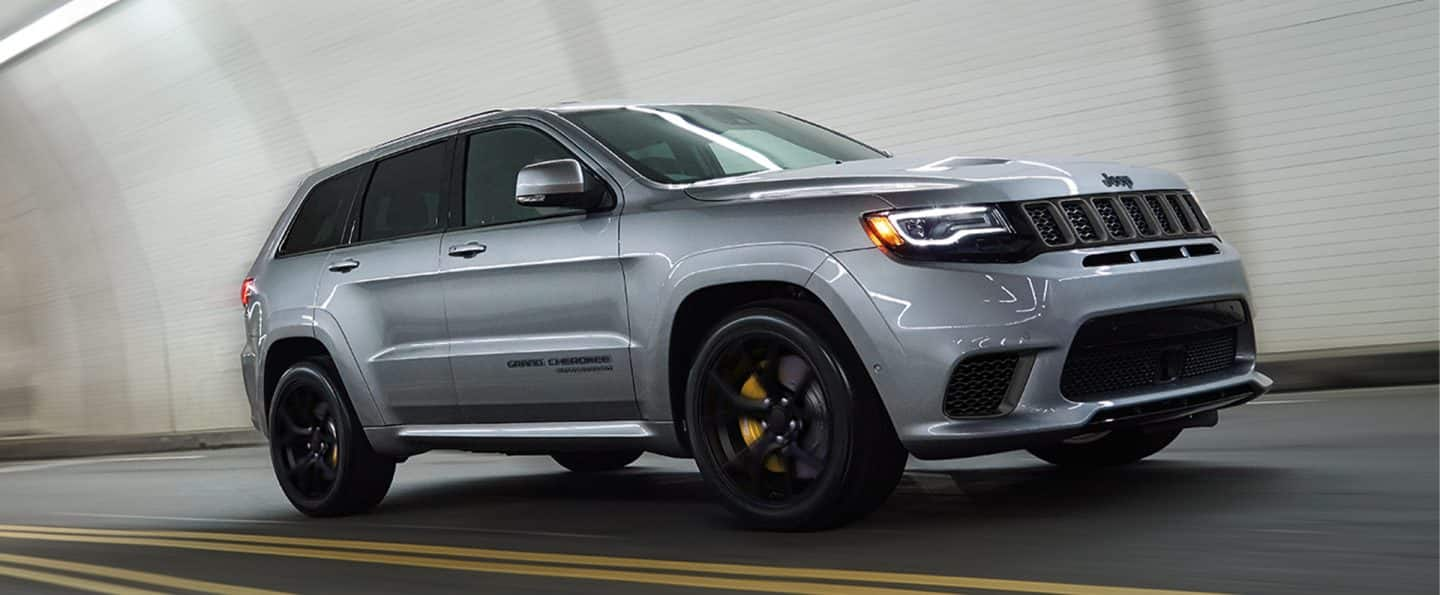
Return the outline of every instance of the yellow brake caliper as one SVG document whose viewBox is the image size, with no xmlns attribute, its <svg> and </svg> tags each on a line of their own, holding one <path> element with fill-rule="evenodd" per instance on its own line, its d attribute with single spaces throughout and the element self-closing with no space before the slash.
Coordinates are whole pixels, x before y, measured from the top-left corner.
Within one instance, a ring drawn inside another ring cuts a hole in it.
<svg viewBox="0 0 1440 595">
<path fill-rule="evenodd" d="M 339 445 L 337 443 L 331 445 L 327 457 L 332 468 L 338 467 L 339 453 Z M 331 436 L 338 437 L 338 432 L 331 431 Z"/>
<path fill-rule="evenodd" d="M 747 446 L 751 445 L 763 435 L 765 429 L 759 419 L 748 417 L 739 417 L 739 425 L 741 434 Z M 740 390 L 741 395 L 748 399 L 755 400 L 764 400 L 767 395 L 756 374 L 751 374 Z M 767 470 L 777 473 L 783 473 L 785 470 L 783 462 L 775 455 L 769 455 L 764 463 Z"/>
</svg>

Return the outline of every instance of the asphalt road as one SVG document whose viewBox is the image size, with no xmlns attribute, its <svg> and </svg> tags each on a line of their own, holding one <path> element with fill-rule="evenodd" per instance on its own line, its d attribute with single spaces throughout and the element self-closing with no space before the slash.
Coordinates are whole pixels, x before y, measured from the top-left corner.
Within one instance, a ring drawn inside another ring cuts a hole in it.
<svg viewBox="0 0 1440 595">
<path fill-rule="evenodd" d="M 851 527 L 815 534 L 771 534 L 742 530 L 713 502 L 691 462 L 647 456 L 629 470 L 600 476 L 571 475 L 545 458 L 433 453 L 403 464 L 389 497 L 374 515 L 315 521 L 292 512 L 274 483 L 265 453 L 259 448 L 8 464 L 0 469 L 0 592 L 235 591 L 238 587 L 294 592 L 674 593 L 694 590 L 794 592 L 968 592 L 1150 593 L 1156 590 L 1245 593 L 1437 593 L 1440 520 L 1436 387 L 1276 395 L 1223 414 L 1218 428 L 1187 431 L 1171 448 L 1141 465 L 1090 474 L 1060 473 L 1021 453 L 947 462 L 913 462 L 902 486 L 879 513 Z"/>
</svg>

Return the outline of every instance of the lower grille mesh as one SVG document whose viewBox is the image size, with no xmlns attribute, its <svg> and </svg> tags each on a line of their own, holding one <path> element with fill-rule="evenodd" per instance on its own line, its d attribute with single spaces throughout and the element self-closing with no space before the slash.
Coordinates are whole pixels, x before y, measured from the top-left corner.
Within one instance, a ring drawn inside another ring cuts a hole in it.
<svg viewBox="0 0 1440 595">
<path fill-rule="evenodd" d="M 1230 328 L 1179 337 L 1171 337 L 1103 348 L 1073 350 L 1067 360 L 1062 374 L 1061 389 L 1066 398 L 1077 401 L 1097 400 L 1110 393 L 1160 384 L 1178 379 L 1169 375 L 1178 371 L 1178 378 L 1191 378 L 1226 370 L 1236 363 L 1236 329 Z M 1177 352 L 1177 370 L 1165 370 L 1165 352 Z"/>
<path fill-rule="evenodd" d="M 1012 383 L 1019 360 L 1019 355 L 997 354 L 972 358 L 957 365 L 945 389 L 944 404 L 945 415 L 952 418 L 981 417 L 997 415 L 1003 412 L 1001 408 Z"/>
<path fill-rule="evenodd" d="M 1181 377 L 1193 377 L 1224 370 L 1234 363 L 1236 350 L 1235 339 L 1235 334 L 1233 330 L 1208 339 L 1199 340 L 1186 344 L 1186 352 Z"/>
</svg>

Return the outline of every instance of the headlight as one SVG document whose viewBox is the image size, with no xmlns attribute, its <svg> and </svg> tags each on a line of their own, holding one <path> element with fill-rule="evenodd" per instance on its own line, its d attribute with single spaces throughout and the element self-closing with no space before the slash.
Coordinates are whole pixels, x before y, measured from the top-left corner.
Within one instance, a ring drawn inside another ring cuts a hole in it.
<svg viewBox="0 0 1440 595">
<path fill-rule="evenodd" d="M 976 205 L 879 211 L 865 214 L 861 219 L 864 229 L 876 245 L 902 258 L 925 260 L 948 260 L 986 262 L 998 262 L 1022 259 L 1031 246 L 1032 239 L 1018 234 L 998 208 L 986 205 Z"/>
</svg>

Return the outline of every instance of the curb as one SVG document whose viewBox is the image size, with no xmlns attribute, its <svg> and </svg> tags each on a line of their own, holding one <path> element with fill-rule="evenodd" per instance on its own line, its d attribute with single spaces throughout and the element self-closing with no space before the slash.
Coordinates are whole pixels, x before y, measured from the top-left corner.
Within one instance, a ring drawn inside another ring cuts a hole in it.
<svg viewBox="0 0 1440 595">
<path fill-rule="evenodd" d="M 83 436 L 21 436 L 0 438 L 0 460 L 31 460 L 125 454 L 133 454 L 264 445 L 264 437 L 255 429 L 243 428 L 192 432 L 147 434 Z"/>
<path fill-rule="evenodd" d="M 1260 356 L 1256 367 L 1275 381 L 1273 392 L 1286 392 L 1435 384 L 1440 383 L 1440 343 L 1414 343 L 1390 346 L 1293 352 Z"/>
</svg>

